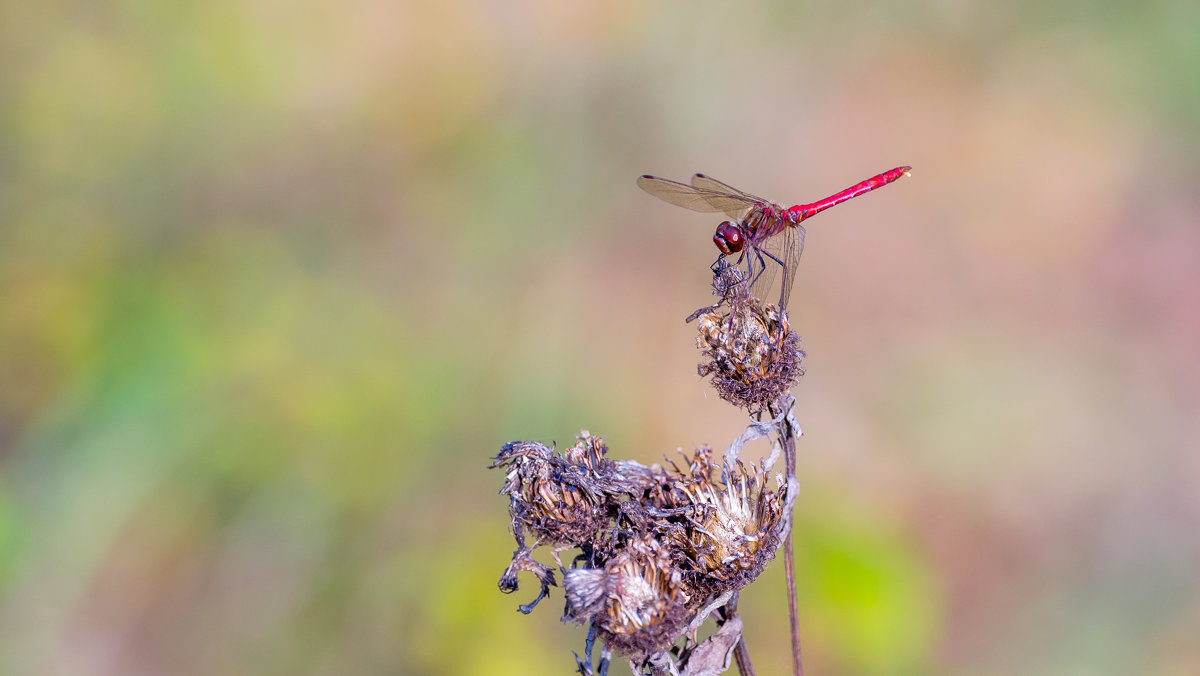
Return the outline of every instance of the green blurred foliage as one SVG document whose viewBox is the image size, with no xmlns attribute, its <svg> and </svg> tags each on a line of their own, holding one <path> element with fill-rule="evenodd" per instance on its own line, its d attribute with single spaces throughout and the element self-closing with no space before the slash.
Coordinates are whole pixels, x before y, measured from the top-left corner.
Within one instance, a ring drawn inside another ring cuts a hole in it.
<svg viewBox="0 0 1200 676">
<path fill-rule="evenodd" d="M 796 389 L 801 424 L 797 550 L 802 628 L 810 671 L 823 674 L 1194 673 L 1200 669 L 1198 568 L 1200 345 L 1200 154 L 1200 8 L 1191 2 L 678 4 L 422 1 L 299 4 L 211 2 L 0 4 L 0 672 L 34 674 L 567 673 L 584 631 L 558 622 L 556 595 L 529 617 L 514 611 L 534 590 L 503 596 L 494 585 L 513 547 L 489 455 L 513 438 L 569 443 L 581 426 L 607 437 L 615 455 L 652 463 L 677 447 L 728 444 L 745 422 L 698 381 L 687 313 L 708 301 L 711 219 L 667 208 L 635 190 L 635 175 L 705 172 L 780 201 L 809 201 L 895 164 L 913 164 L 915 176 L 814 221 L 791 309 L 808 351 L 809 374 Z M 748 640 L 761 674 L 787 671 L 786 601 L 778 562 L 743 596 Z"/>
</svg>

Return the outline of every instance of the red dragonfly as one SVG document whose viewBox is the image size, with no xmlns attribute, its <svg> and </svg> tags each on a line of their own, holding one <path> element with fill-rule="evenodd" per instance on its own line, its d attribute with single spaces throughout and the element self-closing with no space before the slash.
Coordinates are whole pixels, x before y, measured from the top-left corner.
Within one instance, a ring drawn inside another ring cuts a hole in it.
<svg viewBox="0 0 1200 676">
<path fill-rule="evenodd" d="M 751 292 L 759 298 L 772 291 L 776 267 L 767 265 L 766 258 L 775 262 L 783 274 L 778 307 L 785 309 L 804 244 L 805 229 L 801 222 L 828 208 L 890 183 L 909 174 L 911 167 L 901 166 L 879 174 L 816 202 L 786 208 L 759 197 L 744 192 L 703 174 L 694 174 L 690 185 L 650 175 L 639 176 L 637 183 L 646 192 L 672 204 L 700 212 L 721 212 L 736 220 L 721 222 L 712 238 L 723 256 L 739 253 L 738 266 L 745 260 L 747 277 L 751 281 Z"/>
</svg>

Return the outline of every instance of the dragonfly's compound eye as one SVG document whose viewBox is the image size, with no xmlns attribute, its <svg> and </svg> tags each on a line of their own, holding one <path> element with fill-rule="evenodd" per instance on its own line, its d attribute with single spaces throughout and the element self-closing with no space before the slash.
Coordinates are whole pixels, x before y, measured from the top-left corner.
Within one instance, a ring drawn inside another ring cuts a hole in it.
<svg viewBox="0 0 1200 676">
<path fill-rule="evenodd" d="M 714 235 L 713 240 L 718 249 L 725 254 L 729 254 L 736 253 L 742 250 L 744 243 L 743 233 L 739 228 L 728 221 L 724 221 L 718 227 Z"/>
</svg>

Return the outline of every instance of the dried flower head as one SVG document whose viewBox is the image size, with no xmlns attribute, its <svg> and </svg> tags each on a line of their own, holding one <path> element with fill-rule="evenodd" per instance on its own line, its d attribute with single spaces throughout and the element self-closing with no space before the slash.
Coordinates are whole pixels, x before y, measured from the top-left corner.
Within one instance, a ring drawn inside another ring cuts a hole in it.
<svg viewBox="0 0 1200 676">
<path fill-rule="evenodd" d="M 599 637 L 620 654 L 642 659 L 654 653 L 668 649 L 678 636 L 690 617 L 687 609 L 689 598 L 683 587 L 681 572 L 673 566 L 670 549 L 651 536 L 641 536 L 628 541 L 600 568 L 583 568 L 567 570 L 564 575 L 567 617 L 581 623 L 593 622 Z"/>
<path fill-rule="evenodd" d="M 501 494 L 510 496 L 511 530 L 517 545 L 510 564 L 499 580 L 499 588 L 507 594 L 518 590 L 518 573 L 525 571 L 534 574 L 541 584 L 539 596 L 519 608 L 528 614 L 556 583 L 552 569 L 532 558 L 532 551 L 543 543 L 558 546 L 551 552 L 560 567 L 559 552 L 576 546 L 590 553 L 602 538 L 601 533 L 621 511 L 622 496 L 641 495 L 651 483 L 649 469 L 628 461 L 614 462 L 606 458 L 607 449 L 602 438 L 582 430 L 576 443 L 560 457 L 552 448 L 538 442 L 516 441 L 504 445 L 491 464 L 492 468 L 502 468 L 507 476 Z M 527 530 L 537 538 L 533 545 L 526 545 L 525 536 Z"/>
<path fill-rule="evenodd" d="M 681 487 L 697 508 L 698 516 L 693 518 L 687 532 L 687 551 L 703 575 L 698 577 L 701 587 L 712 595 L 739 588 L 753 581 L 773 558 L 781 538 L 781 522 L 786 486 L 775 492 L 768 488 L 765 472 L 754 466 L 748 467 L 740 461 L 734 467 L 724 466 L 721 482 L 697 480 Z"/>
<path fill-rule="evenodd" d="M 589 539 L 607 524 L 607 497 L 595 479 L 612 464 L 603 457 L 607 450 L 600 437 L 592 437 L 584 431 L 579 441 L 561 457 L 550 447 L 531 441 L 518 441 L 505 444 L 490 467 L 502 467 L 506 473 L 506 482 L 500 493 L 510 496 L 510 509 L 514 531 L 522 526 L 548 544 L 575 544 Z"/>
<path fill-rule="evenodd" d="M 804 372 L 801 363 L 804 353 L 800 348 L 800 339 L 790 328 L 786 316 L 772 304 L 764 304 L 757 298 L 744 293 L 733 293 L 727 309 L 713 308 L 699 315 L 697 344 L 705 360 L 697 369 L 701 376 L 711 375 L 713 384 L 720 396 L 734 405 L 758 412 L 787 392 Z"/>
</svg>

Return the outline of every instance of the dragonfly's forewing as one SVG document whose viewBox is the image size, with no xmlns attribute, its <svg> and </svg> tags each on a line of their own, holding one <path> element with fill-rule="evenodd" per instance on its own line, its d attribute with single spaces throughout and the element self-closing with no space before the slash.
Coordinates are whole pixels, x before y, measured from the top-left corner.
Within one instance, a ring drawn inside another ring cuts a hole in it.
<svg viewBox="0 0 1200 676">
<path fill-rule="evenodd" d="M 701 173 L 693 174 L 691 182 L 694 187 L 713 192 L 724 193 L 739 196 L 751 202 L 755 202 L 767 204 L 768 201 L 757 196 L 747 193 L 707 175 Z"/>
<path fill-rule="evenodd" d="M 637 179 L 638 186 L 650 194 L 674 205 L 701 212 L 722 212 L 734 219 L 739 218 L 742 214 L 755 205 L 758 200 L 742 194 L 726 192 L 722 190 L 690 185 L 650 175 L 643 175 Z"/>
</svg>

